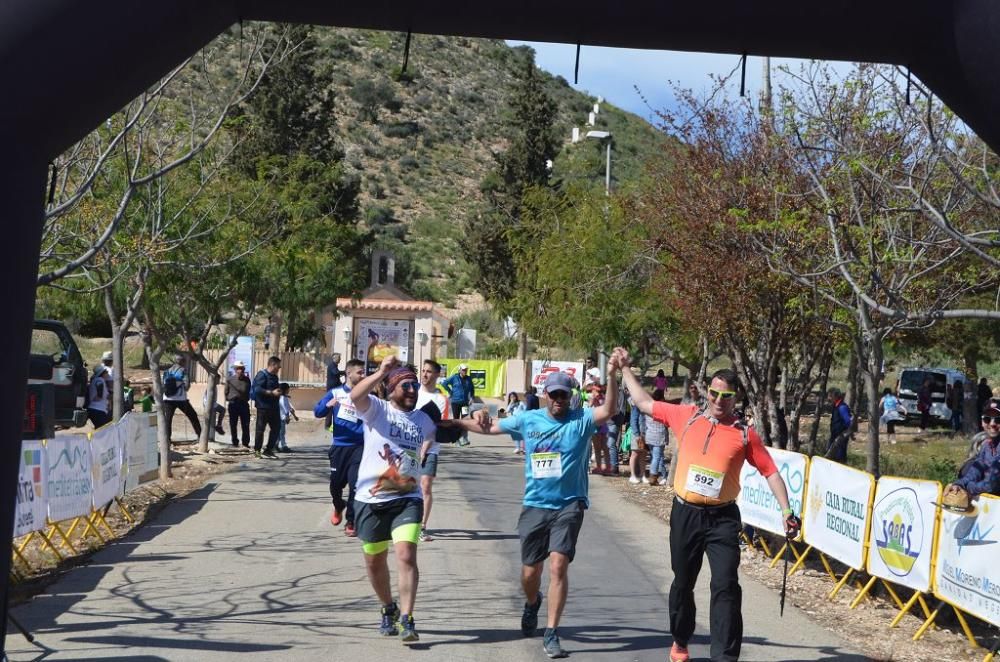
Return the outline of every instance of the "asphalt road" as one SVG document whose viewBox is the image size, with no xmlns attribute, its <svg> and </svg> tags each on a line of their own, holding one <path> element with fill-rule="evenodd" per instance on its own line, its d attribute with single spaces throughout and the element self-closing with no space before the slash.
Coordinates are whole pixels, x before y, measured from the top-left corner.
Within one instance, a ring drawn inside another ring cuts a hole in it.
<svg viewBox="0 0 1000 662">
<path fill-rule="evenodd" d="M 11 661 L 99 659 L 160 660 L 358 660 L 377 662 L 403 659 L 512 662 L 544 660 L 540 638 L 526 639 L 520 635 L 519 555 L 515 527 L 523 484 L 521 458 L 513 455 L 506 437 L 474 437 L 471 447 L 444 449 L 431 525 L 436 540 L 419 548 L 420 582 L 415 617 L 421 640 L 407 652 L 397 640 L 377 635 L 378 608 L 364 572 L 360 543 L 330 526 L 325 444 L 311 422 L 293 426 L 298 433 L 289 438 L 299 451 L 281 461 L 249 460 L 244 467 L 218 477 L 186 499 L 173 503 L 141 530 L 95 555 L 88 565 L 70 571 L 35 600 L 12 611 L 37 636 L 37 646 L 28 645 L 13 629 L 7 635 L 7 651 Z M 576 559 L 570 571 L 570 596 L 560 631 L 564 646 L 577 661 L 664 661 L 669 643 L 666 596 L 670 580 L 666 524 L 625 502 L 601 479 L 595 479 Z M 744 586 L 745 638 L 743 660 L 862 660 L 832 633 L 811 622 L 794 607 L 786 607 L 784 619 L 777 618 L 778 595 L 746 578 Z M 690 650 L 694 659 L 707 659 L 708 563 L 699 582 L 699 628 Z M 313 446 L 294 437 L 310 432 Z"/>
</svg>

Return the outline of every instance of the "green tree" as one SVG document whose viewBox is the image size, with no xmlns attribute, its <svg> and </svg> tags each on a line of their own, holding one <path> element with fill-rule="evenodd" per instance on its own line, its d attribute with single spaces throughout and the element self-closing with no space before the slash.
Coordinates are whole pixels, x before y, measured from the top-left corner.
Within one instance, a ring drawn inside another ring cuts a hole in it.
<svg viewBox="0 0 1000 662">
<path fill-rule="evenodd" d="M 506 312 L 518 287 L 516 266 L 511 244 L 512 239 L 521 229 L 521 215 L 525 194 L 533 187 L 550 187 L 548 162 L 556 156 L 558 144 L 553 128 L 557 107 L 545 90 L 530 50 L 521 64 L 523 68 L 510 98 L 508 148 L 497 156 L 497 165 L 482 181 L 480 187 L 485 199 L 484 206 L 466 219 L 463 246 L 467 258 L 475 267 L 475 286 L 501 312 Z"/>
</svg>

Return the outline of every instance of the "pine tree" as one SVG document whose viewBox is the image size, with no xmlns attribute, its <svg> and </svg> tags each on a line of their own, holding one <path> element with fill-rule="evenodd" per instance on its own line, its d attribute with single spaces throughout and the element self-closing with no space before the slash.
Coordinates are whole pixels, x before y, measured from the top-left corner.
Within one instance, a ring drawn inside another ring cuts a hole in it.
<svg viewBox="0 0 1000 662">
<path fill-rule="evenodd" d="M 507 150 L 497 156 L 497 166 L 482 179 L 480 187 L 485 199 L 484 207 L 466 219 L 464 238 L 462 244 L 466 257 L 475 267 L 475 286 L 502 314 L 517 290 L 516 273 L 510 238 L 519 228 L 524 196 L 533 187 L 550 187 L 548 161 L 556 156 L 558 142 L 553 127 L 557 105 L 545 92 L 534 62 L 534 55 L 529 51 L 524 63 L 524 69 L 511 96 L 509 112 L 510 118 Z"/>
</svg>

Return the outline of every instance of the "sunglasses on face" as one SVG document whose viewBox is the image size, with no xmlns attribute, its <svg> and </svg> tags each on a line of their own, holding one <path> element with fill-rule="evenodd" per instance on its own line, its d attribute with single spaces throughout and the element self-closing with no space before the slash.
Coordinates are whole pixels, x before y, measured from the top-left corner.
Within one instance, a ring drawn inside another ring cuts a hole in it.
<svg viewBox="0 0 1000 662">
<path fill-rule="evenodd" d="M 401 383 L 400 385 L 404 392 L 417 391 L 419 390 L 420 386 L 419 382 L 411 381 Z"/>
<path fill-rule="evenodd" d="M 569 393 L 561 390 L 555 391 L 547 392 L 549 399 L 556 400 L 568 400 L 570 396 Z"/>
<path fill-rule="evenodd" d="M 1000 416 L 982 416 L 981 419 L 982 423 L 985 424 L 1000 425 Z"/>
<path fill-rule="evenodd" d="M 708 393 L 711 398 L 717 400 L 727 400 L 735 397 L 736 393 L 735 391 L 723 391 L 712 388 L 708 388 Z"/>
</svg>

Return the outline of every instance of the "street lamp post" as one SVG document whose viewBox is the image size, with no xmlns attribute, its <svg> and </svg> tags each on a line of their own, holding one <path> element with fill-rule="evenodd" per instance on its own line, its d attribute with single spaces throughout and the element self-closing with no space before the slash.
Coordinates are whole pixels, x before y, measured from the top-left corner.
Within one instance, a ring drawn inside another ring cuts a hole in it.
<svg viewBox="0 0 1000 662">
<path fill-rule="evenodd" d="M 586 132 L 586 137 L 599 140 L 606 141 L 606 171 L 605 175 L 606 195 L 610 196 L 610 174 L 611 152 L 611 133 L 607 131 L 598 131 L 594 130 Z"/>
</svg>

